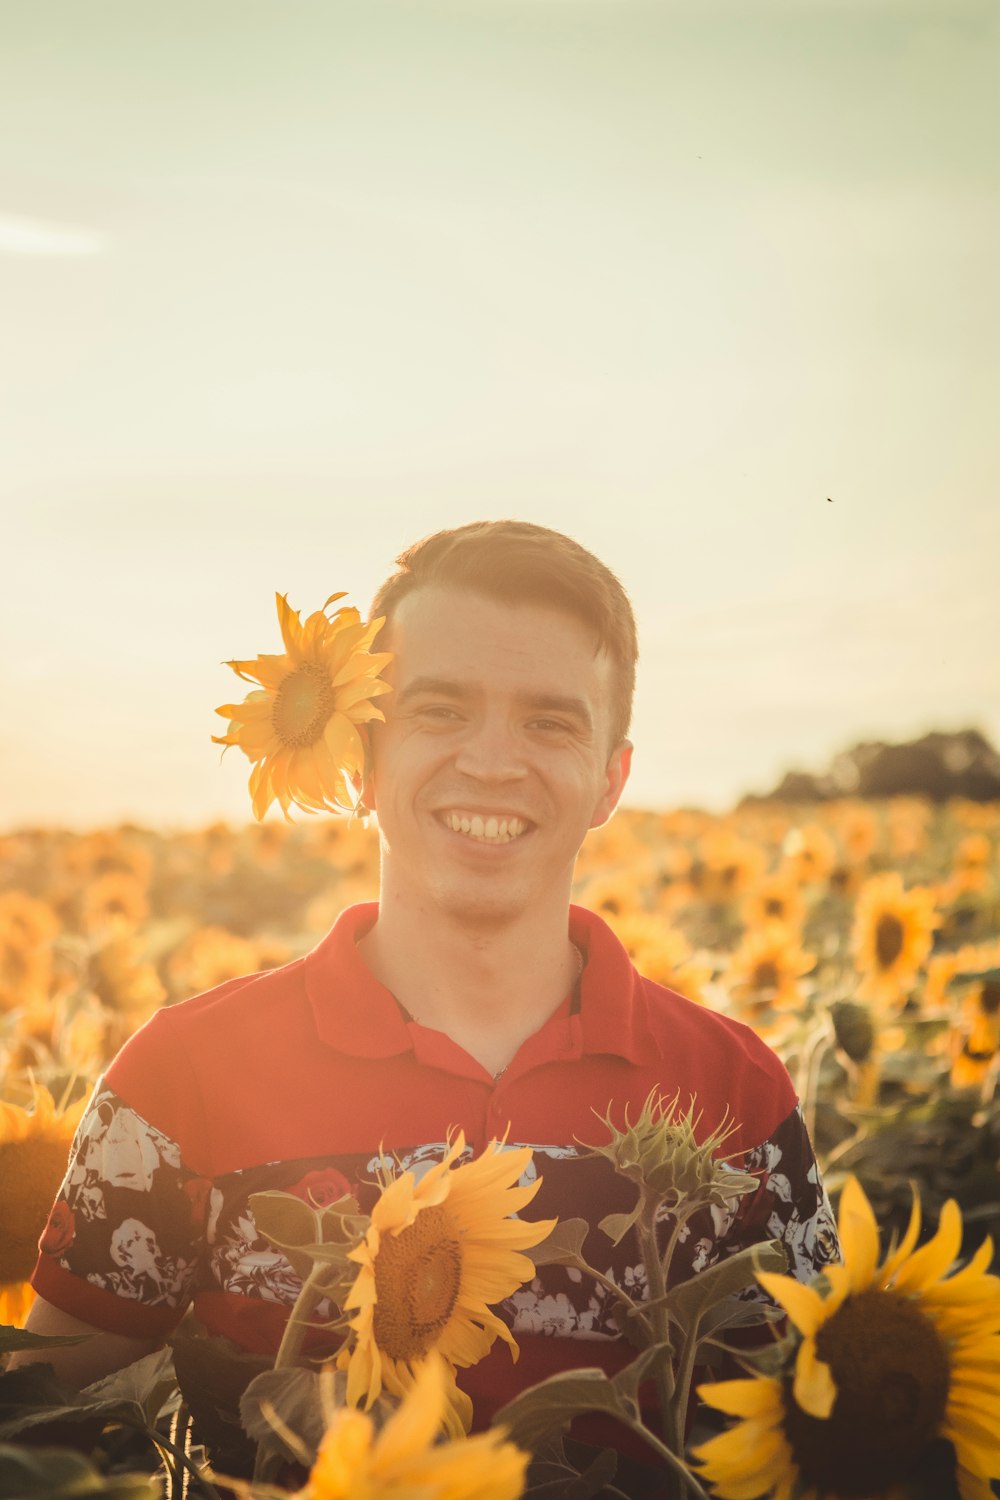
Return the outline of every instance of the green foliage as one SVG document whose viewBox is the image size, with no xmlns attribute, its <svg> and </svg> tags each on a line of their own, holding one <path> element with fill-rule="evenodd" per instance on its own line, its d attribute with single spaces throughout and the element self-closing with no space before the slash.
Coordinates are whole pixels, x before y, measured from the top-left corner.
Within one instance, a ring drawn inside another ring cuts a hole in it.
<svg viewBox="0 0 1000 1500">
<path fill-rule="evenodd" d="M 2 1443 L 0 1447 L 0 1500 L 75 1500 L 79 1497 L 96 1496 L 111 1500 L 159 1500 L 161 1489 L 145 1475 L 105 1475 L 100 1473 L 89 1460 L 73 1450 L 58 1447 L 30 1448 Z"/>
</svg>

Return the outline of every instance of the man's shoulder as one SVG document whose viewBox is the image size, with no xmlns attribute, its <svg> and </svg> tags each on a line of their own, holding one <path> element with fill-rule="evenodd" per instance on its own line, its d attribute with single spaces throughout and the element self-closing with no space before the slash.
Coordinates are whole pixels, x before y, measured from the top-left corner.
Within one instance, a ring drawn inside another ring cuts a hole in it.
<svg viewBox="0 0 1000 1500">
<path fill-rule="evenodd" d="M 303 976 L 304 960 L 301 956 L 278 968 L 228 979 L 207 991 L 161 1008 L 126 1043 L 109 1068 L 107 1078 L 114 1088 L 131 1089 L 134 1080 L 147 1078 L 151 1071 L 181 1070 L 197 1072 L 203 1062 L 211 1067 L 213 1059 L 272 1048 L 276 1034 L 287 1036 L 295 1027 L 290 1024 L 297 1010 L 304 1012 L 307 1008 Z"/>
<path fill-rule="evenodd" d="M 785 1075 L 784 1065 L 766 1042 L 746 1023 L 711 1008 L 640 974 L 641 988 L 651 1031 L 675 1049 L 681 1038 L 697 1039 L 699 1046 L 712 1048 L 735 1059 L 743 1059 L 748 1066 L 758 1067 L 768 1074 Z"/>
</svg>

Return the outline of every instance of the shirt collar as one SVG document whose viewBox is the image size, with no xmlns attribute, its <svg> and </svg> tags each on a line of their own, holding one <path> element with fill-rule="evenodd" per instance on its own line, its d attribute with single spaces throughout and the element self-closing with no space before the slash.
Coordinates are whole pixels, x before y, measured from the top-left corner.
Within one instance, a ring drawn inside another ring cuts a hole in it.
<svg viewBox="0 0 1000 1500">
<path fill-rule="evenodd" d="M 363 960 L 356 945 L 377 919 L 377 901 L 350 907 L 340 914 L 329 933 L 304 959 L 305 984 L 319 1039 L 344 1054 L 361 1057 L 387 1057 L 414 1051 L 411 1028 L 393 994 L 375 978 Z M 650 1039 L 642 980 L 616 936 L 601 918 L 583 907 L 569 907 L 569 936 L 585 955 L 576 1032 L 580 1043 L 575 1055 L 612 1054 L 637 1064 L 649 1058 Z"/>
</svg>

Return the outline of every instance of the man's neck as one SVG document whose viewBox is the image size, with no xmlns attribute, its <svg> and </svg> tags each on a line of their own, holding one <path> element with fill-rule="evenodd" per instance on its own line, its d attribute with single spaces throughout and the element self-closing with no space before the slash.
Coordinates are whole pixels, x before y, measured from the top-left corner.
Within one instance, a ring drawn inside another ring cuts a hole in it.
<svg viewBox="0 0 1000 1500">
<path fill-rule="evenodd" d="M 571 991 L 580 973 L 581 957 L 568 939 L 568 912 L 559 922 L 546 913 L 528 913 L 512 923 L 474 926 L 439 913 L 412 912 L 391 902 L 383 902 L 377 922 L 359 942 L 359 951 L 374 976 L 391 991 L 413 1020 L 447 1034 L 495 1076 L 505 1069 L 523 1042 L 541 1027 Z"/>
</svg>

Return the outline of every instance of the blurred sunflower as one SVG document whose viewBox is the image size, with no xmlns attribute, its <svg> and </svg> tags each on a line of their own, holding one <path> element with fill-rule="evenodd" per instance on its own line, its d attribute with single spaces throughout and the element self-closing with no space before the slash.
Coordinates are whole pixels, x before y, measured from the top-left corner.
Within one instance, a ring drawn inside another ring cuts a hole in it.
<svg viewBox="0 0 1000 1500">
<path fill-rule="evenodd" d="M 522 1493 L 529 1456 L 504 1439 L 503 1430 L 493 1429 L 473 1437 L 442 1443 L 435 1442 L 447 1414 L 449 1375 L 444 1359 L 431 1354 L 416 1375 L 410 1391 L 377 1435 L 372 1418 L 350 1406 L 333 1412 L 305 1487 L 297 1493 L 296 1500 L 419 1500 L 515 1500 Z"/>
<path fill-rule="evenodd" d="M 203 926 L 188 935 L 168 959 L 167 971 L 175 993 L 184 996 L 202 993 L 230 979 L 252 974 L 262 969 L 260 943 L 217 926 Z"/>
<path fill-rule="evenodd" d="M 903 1002 L 932 946 L 933 932 L 940 920 L 934 909 L 932 892 L 921 886 L 904 891 L 902 876 L 897 872 L 887 872 L 870 878 L 863 886 L 855 906 L 855 920 L 851 941 L 861 978 L 858 993 L 861 998 L 898 1005 Z"/>
<path fill-rule="evenodd" d="M 25 949 L 32 949 L 52 941 L 59 931 L 59 922 L 49 903 L 17 890 L 9 890 L 0 894 L 0 932 L 13 942 L 19 942 Z"/>
<path fill-rule="evenodd" d="M 762 849 L 723 826 L 718 826 L 706 834 L 701 842 L 699 859 L 692 864 L 688 877 L 690 884 L 698 899 L 715 904 L 725 904 L 738 898 L 761 874 L 766 858 Z"/>
<path fill-rule="evenodd" d="M 921 1221 L 917 1197 L 903 1241 L 878 1266 L 879 1244 L 876 1218 L 856 1178 L 849 1178 L 843 1190 L 838 1219 L 844 1258 L 809 1287 L 787 1276 L 759 1273 L 758 1281 L 786 1311 L 798 1335 L 794 1362 L 790 1354 L 780 1374 L 701 1386 L 698 1393 L 707 1404 L 743 1421 L 694 1450 L 700 1477 L 709 1481 L 722 1500 L 749 1500 L 758 1496 L 806 1500 L 906 1500 L 908 1482 L 919 1474 L 928 1445 L 941 1437 L 953 1445 L 961 1500 L 991 1500 L 990 1477 L 1000 1473 L 1000 1279 L 987 1273 L 994 1249 L 988 1237 L 965 1268 L 946 1278 L 962 1243 L 962 1216 L 953 1199 L 945 1204 L 935 1237 L 915 1250 Z"/>
<path fill-rule="evenodd" d="M 400 1397 L 412 1386 L 417 1369 L 432 1349 L 444 1356 L 452 1370 L 446 1426 L 456 1436 L 469 1429 L 472 1403 L 454 1383 L 454 1368 L 476 1365 L 500 1335 L 517 1357 L 517 1345 L 505 1324 L 486 1305 L 503 1300 L 534 1275 L 533 1261 L 519 1252 L 542 1241 L 556 1221 L 525 1222 L 510 1216 L 531 1202 L 542 1179 L 526 1187 L 514 1186 L 532 1159 L 529 1147 L 506 1149 L 493 1141 L 479 1158 L 451 1169 L 464 1149 L 464 1135 L 459 1133 L 443 1159 L 417 1181 L 409 1170 L 389 1180 L 374 1208 L 366 1238 L 349 1256 L 360 1268 L 343 1306 L 351 1317 L 352 1343 L 338 1354 L 338 1367 L 347 1371 L 348 1402 L 370 1405 L 384 1388 Z"/>
<path fill-rule="evenodd" d="M 20 1326 L 35 1296 L 28 1282 L 37 1258 L 38 1241 L 66 1169 L 70 1145 L 87 1098 L 58 1111 L 49 1090 L 36 1085 L 33 1112 L 11 1103 L 0 1102 L 0 1322 Z"/>
<path fill-rule="evenodd" d="M 669 926 L 660 918 L 639 911 L 618 918 L 607 916 L 607 920 L 637 969 L 645 977 L 699 1003 L 704 1003 L 703 987 L 711 977 L 712 971 L 709 965 L 696 960 L 689 942 L 677 929 Z"/>
<path fill-rule="evenodd" d="M 753 1005 L 767 1004 L 779 1007 L 790 1007 L 799 1004 L 802 999 L 798 980 L 815 967 L 816 957 L 799 946 L 797 934 L 781 922 L 770 920 L 759 930 L 747 933 L 730 959 L 729 965 L 722 977 L 722 983 L 729 988 L 735 1000 Z"/>
<path fill-rule="evenodd" d="M 762 927 L 767 921 L 775 920 L 783 923 L 790 929 L 801 930 L 805 917 L 805 902 L 798 882 L 787 873 L 770 875 L 762 879 L 748 891 L 741 905 L 741 914 L 747 927 L 751 928 Z"/>
<path fill-rule="evenodd" d="M 13 928 L 0 930 L 0 1010 L 11 1010 L 22 1007 L 48 994 L 52 979 L 53 968 L 51 947 L 47 944 L 31 945 Z"/>
<path fill-rule="evenodd" d="M 74 883 L 83 880 L 93 880 L 110 873 L 121 873 L 130 875 L 144 886 L 148 883 L 154 859 L 148 848 L 137 842 L 135 833 L 122 829 L 104 829 L 95 832 L 74 837 L 60 851 L 60 863 L 64 872 L 73 878 Z"/>
<path fill-rule="evenodd" d="M 81 896 L 81 917 L 84 930 L 90 933 L 138 928 L 149 917 L 149 905 L 144 884 L 133 873 L 122 871 L 110 871 L 89 882 Z"/>
<path fill-rule="evenodd" d="M 958 1089 L 981 1085 L 994 1066 L 1000 1053 L 1000 969 L 972 985 L 963 998 L 961 1023 L 953 1030 L 951 1082 Z"/>
<path fill-rule="evenodd" d="M 837 862 L 836 845 L 820 824 L 808 824 L 790 829 L 783 845 L 783 858 L 782 872 L 800 884 L 807 885 L 820 884 L 827 879 Z"/>
<path fill-rule="evenodd" d="M 255 817 L 260 821 L 273 801 L 278 800 L 286 816 L 292 803 L 309 812 L 353 809 L 352 782 L 365 774 L 367 755 L 366 724 L 385 717 L 372 701 L 391 687 L 377 675 L 391 659 L 391 653 L 371 654 L 370 646 L 385 620 L 363 623 L 356 609 L 342 606 L 330 619 L 324 611 L 344 594 L 338 592 L 302 624 L 283 596 L 275 596 L 285 653 L 226 663 L 243 679 L 261 685 L 239 704 L 225 704 L 215 711 L 230 719 L 228 734 L 212 737 L 215 743 L 238 746 L 254 764 L 249 783 Z"/>
<path fill-rule="evenodd" d="M 829 804 L 826 811 L 834 829 L 835 835 L 848 863 L 852 865 L 863 865 L 868 861 L 876 845 L 878 830 L 873 810 L 858 800 L 849 799 L 839 804 Z"/>
</svg>

